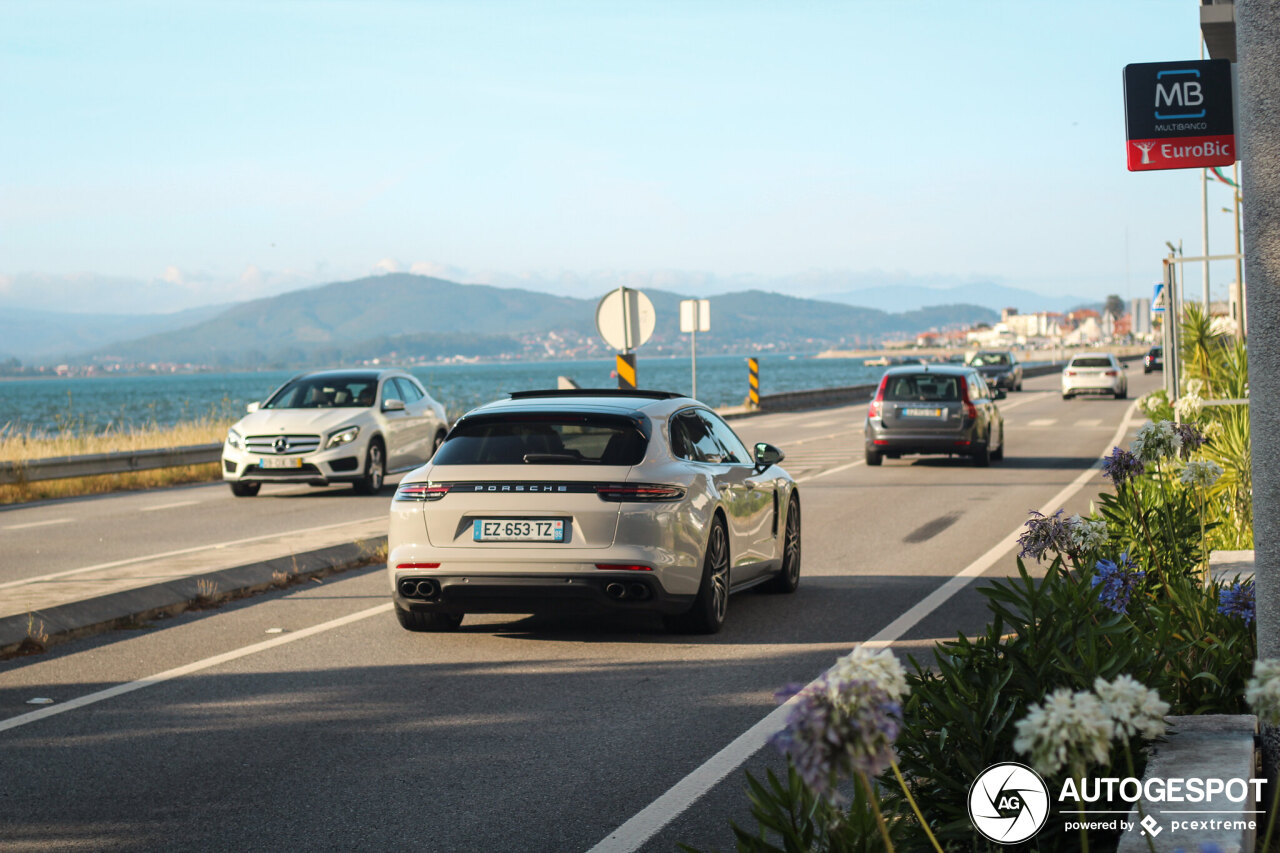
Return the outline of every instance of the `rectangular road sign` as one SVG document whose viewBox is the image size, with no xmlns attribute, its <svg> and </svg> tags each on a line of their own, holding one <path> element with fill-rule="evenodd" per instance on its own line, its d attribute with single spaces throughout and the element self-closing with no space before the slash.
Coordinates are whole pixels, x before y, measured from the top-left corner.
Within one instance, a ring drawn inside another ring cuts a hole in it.
<svg viewBox="0 0 1280 853">
<path fill-rule="evenodd" d="M 1154 314 L 1159 313 L 1163 313 L 1165 309 L 1163 296 L 1165 284 L 1163 282 L 1154 284 L 1154 291 L 1151 303 L 1151 312 Z"/>
<path fill-rule="evenodd" d="M 709 299 L 690 299 L 680 301 L 680 332 L 706 332 L 710 330 L 710 316 Z"/>
<path fill-rule="evenodd" d="M 1224 59 L 1130 64 L 1124 68 L 1124 82 L 1128 170 L 1135 171 L 1192 168 L 1230 165 L 1237 160 L 1230 62 Z"/>
</svg>

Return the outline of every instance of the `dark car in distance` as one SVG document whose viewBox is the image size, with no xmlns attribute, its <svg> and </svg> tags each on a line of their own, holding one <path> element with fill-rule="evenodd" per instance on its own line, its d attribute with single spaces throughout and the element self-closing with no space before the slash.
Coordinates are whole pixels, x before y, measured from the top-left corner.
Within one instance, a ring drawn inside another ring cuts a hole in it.
<svg viewBox="0 0 1280 853">
<path fill-rule="evenodd" d="M 1157 370 L 1163 371 L 1163 347 L 1160 345 L 1155 345 L 1150 348 L 1143 358 L 1143 369 L 1145 375 Z"/>
<path fill-rule="evenodd" d="M 1023 382 L 1023 367 L 1011 350 L 985 350 L 975 353 L 968 365 L 977 368 L 987 383 L 995 387 L 1015 391 L 1021 391 Z"/>
<path fill-rule="evenodd" d="M 977 369 L 968 365 L 928 365 L 891 368 L 886 371 L 869 406 L 864 431 L 866 464 L 879 466 L 884 457 L 897 458 L 906 454 L 938 454 L 966 456 L 982 467 L 1004 456 L 1004 421 L 994 402 L 1007 396 L 1002 389 L 992 388 Z"/>
</svg>

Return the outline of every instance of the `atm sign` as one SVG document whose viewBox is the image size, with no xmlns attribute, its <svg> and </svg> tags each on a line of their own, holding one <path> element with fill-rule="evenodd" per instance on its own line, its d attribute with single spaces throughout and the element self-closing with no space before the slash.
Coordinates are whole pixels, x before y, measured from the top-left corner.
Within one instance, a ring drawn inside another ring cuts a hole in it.
<svg viewBox="0 0 1280 853">
<path fill-rule="evenodd" d="M 1125 103 L 1127 140 L 1127 163 L 1130 171 L 1190 168 L 1231 165 L 1237 159 L 1230 65 L 1227 59 L 1160 63 L 1131 64 L 1124 68 Z"/>
</svg>

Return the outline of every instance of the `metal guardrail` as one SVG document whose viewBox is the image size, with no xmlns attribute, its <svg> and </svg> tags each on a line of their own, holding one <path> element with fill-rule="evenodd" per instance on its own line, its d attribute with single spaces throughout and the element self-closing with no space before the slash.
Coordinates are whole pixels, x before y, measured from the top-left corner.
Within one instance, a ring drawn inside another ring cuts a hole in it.
<svg viewBox="0 0 1280 853">
<path fill-rule="evenodd" d="M 866 402 L 878 387 L 878 383 L 866 384 L 761 395 L 758 411 L 762 413 L 790 411 Z M 1061 372 L 1066 362 L 1055 362 L 1024 368 L 1023 378 L 1050 375 Z M 1142 357 L 1134 356 L 1121 358 L 1122 361 Z"/>
<path fill-rule="evenodd" d="M 20 461 L 0 461 L 0 484 L 9 484 L 138 471 L 218 462 L 221 458 L 222 443 L 200 445 L 59 457 Z"/>
<path fill-rule="evenodd" d="M 222 447 L 221 443 L 200 445 L 18 461 L 0 461 L 0 485 L 166 468 L 220 462 Z M 759 413 L 793 411 L 865 402 L 877 388 L 877 383 L 760 395 Z M 1024 377 L 1048 375 L 1061 371 L 1064 361 L 1024 368 Z M 1139 359 L 1141 355 L 1119 357 L 1123 362 Z"/>
</svg>

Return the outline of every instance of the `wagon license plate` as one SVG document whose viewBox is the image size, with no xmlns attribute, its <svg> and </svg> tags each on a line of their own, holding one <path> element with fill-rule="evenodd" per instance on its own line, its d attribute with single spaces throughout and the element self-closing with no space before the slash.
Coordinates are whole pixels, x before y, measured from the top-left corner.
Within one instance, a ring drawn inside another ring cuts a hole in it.
<svg viewBox="0 0 1280 853">
<path fill-rule="evenodd" d="M 473 524 L 473 540 L 479 542 L 514 542 L 537 541 L 562 542 L 564 538 L 564 519 L 474 519 Z"/>
<path fill-rule="evenodd" d="M 279 469 L 300 468 L 302 464 L 302 459 L 297 457 L 271 458 L 265 457 L 260 459 L 259 463 L 261 468 Z"/>
<path fill-rule="evenodd" d="M 917 408 L 913 407 L 904 409 L 904 415 L 908 417 L 939 418 L 944 414 L 942 408 Z"/>
</svg>

